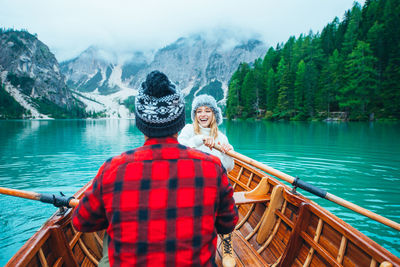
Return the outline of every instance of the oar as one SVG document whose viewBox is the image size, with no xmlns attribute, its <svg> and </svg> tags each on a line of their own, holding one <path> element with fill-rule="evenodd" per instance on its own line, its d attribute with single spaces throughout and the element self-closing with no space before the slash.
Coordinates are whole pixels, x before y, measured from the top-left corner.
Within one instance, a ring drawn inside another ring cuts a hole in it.
<svg viewBox="0 0 400 267">
<path fill-rule="evenodd" d="M 252 159 L 230 149 L 226 154 L 230 156 L 262 170 L 293 185 L 293 186 L 301 188 L 311 193 L 320 197 L 331 201 L 342 206 L 352 210 L 356 212 L 388 226 L 397 230 L 400 231 L 400 224 L 357 205 L 332 194 L 331 194 L 324 190 L 310 184 L 298 178 L 295 178 L 289 175 L 257 161 Z M 222 147 L 216 144 L 213 147 L 222 152 Z"/>
<path fill-rule="evenodd" d="M 57 207 L 74 207 L 78 205 L 80 201 L 72 197 L 61 196 L 57 196 L 53 194 L 42 193 L 42 194 L 39 193 L 20 190 L 6 188 L 0 187 L 0 194 L 2 194 L 23 198 L 30 199 L 52 204 Z"/>
</svg>

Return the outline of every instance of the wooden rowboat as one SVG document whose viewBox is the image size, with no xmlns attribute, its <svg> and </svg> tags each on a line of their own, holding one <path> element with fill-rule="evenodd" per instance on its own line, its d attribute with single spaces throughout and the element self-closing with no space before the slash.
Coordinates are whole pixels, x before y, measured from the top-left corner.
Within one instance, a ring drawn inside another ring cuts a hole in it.
<svg viewBox="0 0 400 267">
<path fill-rule="evenodd" d="M 312 201 L 294 192 L 290 188 L 268 174 L 245 163 L 235 159 L 235 167 L 229 174 L 229 178 L 235 190 L 235 198 L 239 213 L 239 221 L 232 236 L 234 253 L 236 257 L 237 266 L 400 266 L 400 259 L 340 219 Z M 72 208 L 54 214 L 24 245 L 10 260 L 6 266 L 96 266 L 102 255 L 102 239 L 105 232 L 89 233 L 76 232 L 71 223 Z M 217 266 L 222 266 L 221 255 L 221 248 L 219 244 L 216 259 Z M 89 185 L 89 183 L 74 195 L 78 200 Z"/>
</svg>

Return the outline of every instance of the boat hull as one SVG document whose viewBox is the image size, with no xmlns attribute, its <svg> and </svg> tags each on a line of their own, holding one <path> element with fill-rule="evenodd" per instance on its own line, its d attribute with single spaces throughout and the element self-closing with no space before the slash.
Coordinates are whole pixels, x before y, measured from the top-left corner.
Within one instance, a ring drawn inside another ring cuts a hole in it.
<svg viewBox="0 0 400 267">
<path fill-rule="evenodd" d="M 295 192 L 290 188 L 268 174 L 257 169 L 247 164 L 236 160 L 235 167 L 229 174 L 229 178 L 234 189 L 239 211 L 239 221 L 232 235 L 234 255 L 238 266 L 386 266 L 400 266 L 400 259 L 340 219 L 312 201 Z M 102 256 L 102 239 L 105 231 L 93 233 L 79 233 L 73 227 L 71 221 L 73 209 L 68 209 L 61 214 L 57 212 L 41 227 L 9 261 L 6 266 L 96 266 Z M 222 266 L 222 248 L 219 240 L 216 262 L 218 266 Z M 83 193 L 90 185 L 89 183 L 74 195 L 78 199 L 82 197 Z"/>
</svg>

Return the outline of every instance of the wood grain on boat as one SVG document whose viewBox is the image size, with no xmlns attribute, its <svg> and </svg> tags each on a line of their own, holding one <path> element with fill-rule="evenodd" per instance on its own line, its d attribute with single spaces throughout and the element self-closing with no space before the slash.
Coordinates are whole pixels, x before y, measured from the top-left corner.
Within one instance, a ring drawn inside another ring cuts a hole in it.
<svg viewBox="0 0 400 267">
<path fill-rule="evenodd" d="M 234 195 L 239 212 L 239 221 L 232 235 L 234 253 L 238 266 L 400 266 L 400 259 L 343 221 L 320 206 L 301 195 L 294 192 L 286 185 L 278 181 L 270 175 L 247 164 L 236 160 L 235 168 L 229 173 L 229 179 L 235 191 Z M 81 233 L 76 231 L 71 224 L 72 208 L 62 214 L 56 213 L 43 225 L 9 261 L 6 266 L 97 266 L 98 262 L 102 256 L 102 239 L 105 232 L 89 233 Z M 218 266 L 222 266 L 220 241 L 219 239 L 216 261 Z M 90 183 L 74 195 L 79 199 Z"/>
</svg>

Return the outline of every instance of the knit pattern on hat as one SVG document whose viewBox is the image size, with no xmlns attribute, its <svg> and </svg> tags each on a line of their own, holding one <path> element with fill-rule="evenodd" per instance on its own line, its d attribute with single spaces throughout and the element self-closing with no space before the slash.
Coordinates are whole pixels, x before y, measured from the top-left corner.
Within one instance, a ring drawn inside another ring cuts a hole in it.
<svg viewBox="0 0 400 267">
<path fill-rule="evenodd" d="M 181 95 L 178 93 L 176 93 L 159 98 L 144 94 L 143 91 L 139 91 L 139 93 L 135 100 L 135 104 L 136 112 L 141 119 L 149 123 L 158 124 L 162 124 L 173 121 L 178 118 L 180 114 L 184 109 L 184 102 Z"/>
<path fill-rule="evenodd" d="M 210 108 L 213 112 L 215 116 L 217 125 L 221 124 L 223 119 L 222 117 L 222 113 L 221 109 L 217 106 L 217 102 L 216 101 L 212 96 L 203 94 L 205 95 L 200 95 L 195 98 L 192 103 L 191 119 L 194 121 L 196 116 L 196 111 L 199 107 L 204 106 L 206 106 Z"/>
<path fill-rule="evenodd" d="M 182 95 L 168 79 L 166 75 L 158 71 L 153 71 L 147 76 L 146 81 L 142 83 L 142 87 L 135 98 L 135 105 L 136 125 L 138 129 L 147 136 L 152 137 L 160 137 L 172 135 L 180 131 L 185 126 L 184 100 Z"/>
</svg>

